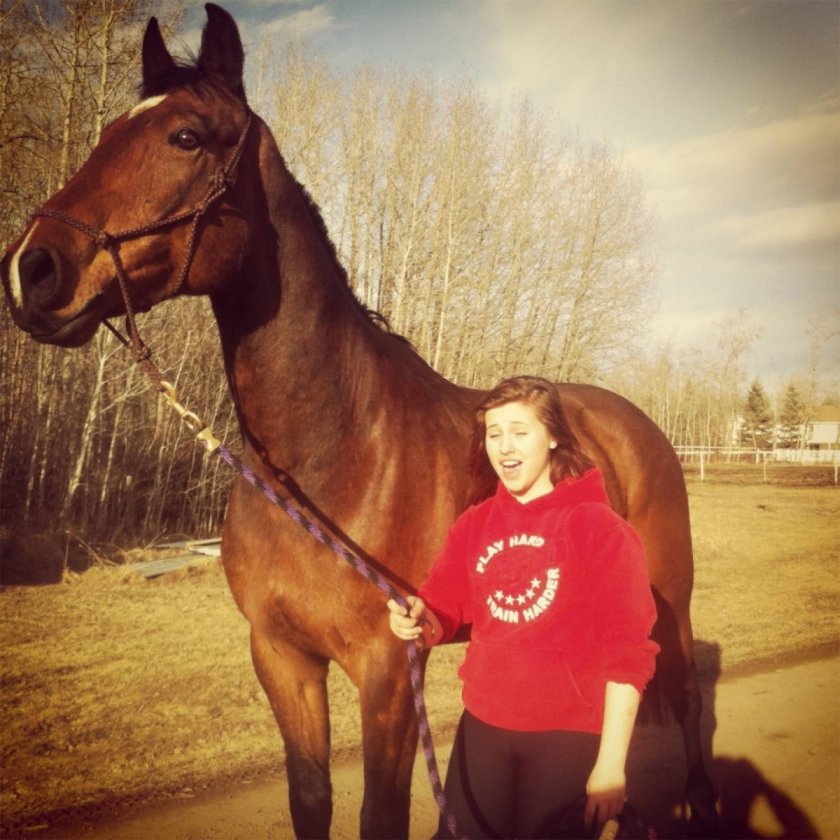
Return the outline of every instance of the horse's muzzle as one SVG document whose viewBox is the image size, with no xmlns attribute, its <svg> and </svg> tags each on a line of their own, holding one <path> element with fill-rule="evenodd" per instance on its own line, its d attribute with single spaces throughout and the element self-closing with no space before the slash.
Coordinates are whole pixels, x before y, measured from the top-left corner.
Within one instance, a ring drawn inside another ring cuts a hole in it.
<svg viewBox="0 0 840 840">
<path fill-rule="evenodd" d="M 90 339 L 101 321 L 96 301 L 68 318 L 66 313 L 60 314 L 54 311 L 62 302 L 62 275 L 60 262 L 50 247 L 38 247 L 19 252 L 8 252 L 0 264 L 0 273 L 14 323 L 37 341 L 64 346 L 80 346 Z"/>
</svg>

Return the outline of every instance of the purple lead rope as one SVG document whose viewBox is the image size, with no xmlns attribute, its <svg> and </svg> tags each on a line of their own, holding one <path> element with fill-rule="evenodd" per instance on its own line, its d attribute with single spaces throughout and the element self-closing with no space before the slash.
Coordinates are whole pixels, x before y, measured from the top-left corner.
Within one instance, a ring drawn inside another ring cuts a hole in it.
<svg viewBox="0 0 840 840">
<path fill-rule="evenodd" d="M 295 522 L 348 563 L 359 573 L 407 611 L 409 606 L 404 596 L 396 590 L 392 584 L 345 545 L 308 518 L 280 495 L 249 468 L 222 443 L 215 450 L 229 466 L 257 489 L 270 501 L 280 508 Z M 415 643 L 411 641 L 406 644 L 409 662 L 409 669 L 419 733 L 423 748 L 429 780 L 438 809 L 452 837 L 461 838 L 456 821 L 447 803 L 437 765 L 423 692 L 423 674 Z"/>
</svg>

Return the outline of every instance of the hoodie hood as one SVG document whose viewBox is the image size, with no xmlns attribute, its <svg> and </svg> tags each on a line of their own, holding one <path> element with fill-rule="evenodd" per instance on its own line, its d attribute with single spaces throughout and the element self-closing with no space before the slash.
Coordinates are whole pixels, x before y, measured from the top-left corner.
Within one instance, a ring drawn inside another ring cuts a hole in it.
<svg viewBox="0 0 840 840">
<path fill-rule="evenodd" d="M 537 512 L 545 508 L 558 510 L 571 505 L 590 503 L 610 504 L 603 476 L 599 469 L 591 468 L 579 478 L 567 477 L 553 487 L 549 493 L 523 503 L 516 499 L 507 489 L 502 482 L 498 483 L 496 494 L 494 498 L 496 504 L 500 504 L 505 507 L 514 506 L 518 509 L 526 509 Z"/>
</svg>

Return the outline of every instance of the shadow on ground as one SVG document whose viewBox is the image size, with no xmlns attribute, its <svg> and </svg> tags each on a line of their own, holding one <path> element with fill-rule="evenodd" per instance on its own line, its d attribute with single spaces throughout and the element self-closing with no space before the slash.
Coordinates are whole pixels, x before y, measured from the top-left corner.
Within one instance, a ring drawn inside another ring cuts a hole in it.
<svg viewBox="0 0 840 840">
<path fill-rule="evenodd" d="M 819 838 L 819 832 L 802 808 L 787 794 L 772 784 L 752 761 L 744 757 L 718 756 L 712 759 L 717 728 L 716 697 L 721 671 L 721 651 L 716 643 L 695 641 L 703 698 L 703 743 L 706 762 L 718 791 L 722 836 L 726 838 Z M 683 838 L 692 836 L 684 810 L 683 789 L 685 773 L 682 733 L 674 722 L 662 726 L 648 725 L 638 728 L 635 734 L 628 763 L 629 797 L 632 804 L 657 831 L 659 838 Z M 753 733 L 745 729 L 744 736 L 747 740 Z"/>
</svg>

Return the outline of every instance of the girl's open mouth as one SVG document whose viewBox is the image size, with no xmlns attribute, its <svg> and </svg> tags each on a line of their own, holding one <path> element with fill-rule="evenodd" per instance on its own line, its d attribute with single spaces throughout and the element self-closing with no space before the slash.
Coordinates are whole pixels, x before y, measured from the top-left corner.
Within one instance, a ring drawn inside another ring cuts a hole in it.
<svg viewBox="0 0 840 840">
<path fill-rule="evenodd" d="M 505 477 L 514 477 L 523 463 L 521 461 L 509 460 L 501 462 L 502 469 Z"/>
</svg>

